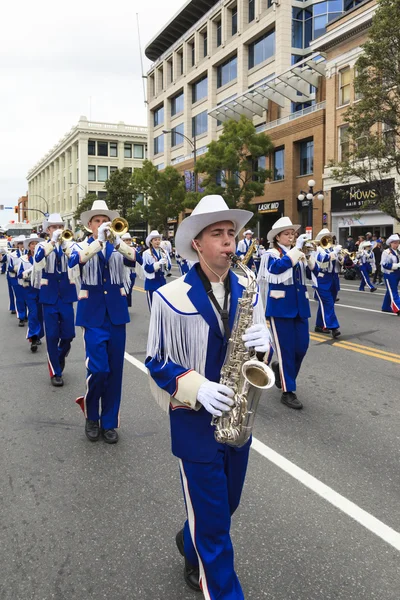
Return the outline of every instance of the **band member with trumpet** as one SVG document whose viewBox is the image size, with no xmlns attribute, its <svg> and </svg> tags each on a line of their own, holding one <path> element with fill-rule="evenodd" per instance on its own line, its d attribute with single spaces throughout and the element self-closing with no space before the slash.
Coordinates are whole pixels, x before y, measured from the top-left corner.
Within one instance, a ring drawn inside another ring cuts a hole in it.
<svg viewBox="0 0 400 600">
<path fill-rule="evenodd" d="M 233 550 L 230 534 L 231 517 L 239 504 L 247 467 L 250 441 L 239 448 L 216 442 L 210 416 L 218 416 L 230 410 L 233 404 L 234 391 L 219 382 L 238 302 L 245 288 L 245 280 L 230 269 L 229 255 L 235 253 L 235 237 L 253 215 L 249 210 L 229 209 L 221 195 L 204 196 L 191 214 L 179 226 L 175 240 L 176 251 L 185 259 L 199 262 L 184 276 L 155 291 L 153 297 L 146 362 L 150 374 L 152 391 L 158 403 L 169 412 L 173 453 L 179 460 L 181 478 L 188 520 L 176 536 L 177 548 L 185 560 L 184 579 L 192 590 L 202 589 L 205 599 L 244 600 L 243 591 L 234 569 Z M 253 301 L 252 318 L 254 325 L 246 329 L 242 338 L 245 348 L 254 348 L 263 357 L 268 357 L 271 350 L 269 335 L 265 322 L 263 305 L 257 292 Z"/>
<path fill-rule="evenodd" d="M 149 248 L 143 252 L 143 264 L 145 279 L 144 289 L 146 291 L 149 309 L 151 312 L 153 294 L 157 289 L 166 284 L 166 276 L 171 270 L 171 262 L 169 254 L 161 248 L 161 234 L 156 230 L 152 230 L 146 239 L 146 246 Z"/>
<path fill-rule="evenodd" d="M 300 229 L 300 225 L 293 225 L 289 217 L 282 217 L 274 223 L 266 238 L 272 246 L 262 256 L 258 278 L 261 293 L 266 305 L 266 316 L 270 322 L 278 361 L 272 363 L 277 387 L 282 388 L 281 402 L 292 409 L 302 409 L 303 405 L 296 395 L 296 380 L 309 345 L 309 319 L 311 315 L 306 280 L 311 278 L 311 273 L 315 276 L 319 271 L 312 253 L 312 248 L 303 248 L 309 239 L 306 234 L 300 235 L 295 242 L 295 233 Z"/>
<path fill-rule="evenodd" d="M 249 229 L 243 233 L 243 239 L 238 242 L 236 253 L 242 260 L 246 255 L 252 245 L 254 250 L 251 256 L 246 265 L 251 269 L 254 264 L 253 255 L 255 252 L 255 243 L 253 243 L 253 232 Z"/>
<path fill-rule="evenodd" d="M 370 275 L 375 273 L 376 269 L 375 260 L 375 256 L 372 250 L 372 245 L 371 241 L 366 240 L 359 245 L 358 267 L 361 275 L 361 279 L 359 289 L 359 291 L 364 291 L 366 285 L 369 289 L 371 293 L 377 290 L 377 289 L 373 284 L 370 279 Z"/>
<path fill-rule="evenodd" d="M 15 249 L 8 254 L 7 261 L 7 277 L 9 285 L 15 298 L 15 304 L 17 316 L 19 320 L 18 326 L 23 328 L 27 319 L 27 307 L 26 305 L 23 291 L 21 287 L 18 283 L 18 275 L 21 259 L 25 252 L 24 247 L 25 235 L 22 234 L 14 239 L 14 245 Z M 11 299 L 11 291 L 10 293 L 10 308 L 13 315 Z"/>
<path fill-rule="evenodd" d="M 71 344 L 75 335 L 73 303 L 77 301 L 77 293 L 75 281 L 69 277 L 68 266 L 68 260 L 65 252 L 70 243 L 62 239 L 64 224 L 60 214 L 52 213 L 43 223 L 43 231 L 49 235 L 49 240 L 41 242 L 36 246 L 34 258 L 34 270 L 33 275 L 34 286 L 40 288 L 39 300 L 43 307 L 43 311 L 49 372 L 52 385 L 59 388 L 64 385 L 62 374 L 64 370 L 66 358 L 71 348 Z"/>
<path fill-rule="evenodd" d="M 87 240 L 73 246 L 68 265 L 74 276 L 82 278 L 77 310 L 76 325 L 83 327 L 87 369 L 86 394 L 75 401 L 81 406 L 85 416 L 85 435 L 92 442 L 98 441 L 101 433 L 105 443 L 113 444 L 118 442 L 119 415 L 122 389 L 122 381 L 126 334 L 126 323 L 130 322 L 127 300 L 130 282 L 126 280 L 126 267 L 134 267 L 137 252 L 120 238 L 127 231 L 128 223 L 119 217 L 118 212 L 108 209 L 106 202 L 102 200 L 95 200 L 91 209 L 82 213 L 80 218 L 83 225 L 92 232 Z"/>
<path fill-rule="evenodd" d="M 41 303 L 39 301 L 39 289 L 32 284 L 32 277 L 34 265 L 34 258 L 36 245 L 41 241 L 37 234 L 32 234 L 24 240 L 24 248 L 27 253 L 22 255 L 18 275 L 18 280 L 23 292 L 25 303 L 28 309 L 28 329 L 26 337 L 30 343 L 31 352 L 36 352 L 38 347 L 41 343 L 41 339 L 44 335 L 43 320 L 43 312 Z"/>
<path fill-rule="evenodd" d="M 400 316 L 400 298 L 398 288 L 400 281 L 400 254 L 399 250 L 400 238 L 399 234 L 393 234 L 385 241 L 388 246 L 382 253 L 381 266 L 386 287 L 386 292 L 382 306 L 382 311 L 387 312 L 392 312 Z"/>
<path fill-rule="evenodd" d="M 317 313 L 315 331 L 322 333 L 331 333 L 332 337 L 336 338 L 340 336 L 339 324 L 335 312 L 335 302 L 337 298 L 338 288 L 338 277 L 337 270 L 343 259 L 341 255 L 341 246 L 334 247 L 332 241 L 333 234 L 327 228 L 323 228 L 316 237 L 316 241 L 320 244 L 314 254 L 319 270 L 317 277 L 313 277 L 314 298 L 318 301 L 318 309 Z"/>
</svg>

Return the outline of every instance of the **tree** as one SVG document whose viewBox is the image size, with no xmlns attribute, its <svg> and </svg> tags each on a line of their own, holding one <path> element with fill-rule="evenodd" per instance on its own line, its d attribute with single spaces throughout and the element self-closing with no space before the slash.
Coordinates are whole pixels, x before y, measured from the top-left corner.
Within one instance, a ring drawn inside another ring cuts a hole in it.
<svg viewBox="0 0 400 600">
<path fill-rule="evenodd" d="M 270 171 L 258 166 L 257 159 L 268 155 L 273 149 L 273 145 L 269 137 L 263 133 L 257 134 L 253 122 L 242 115 L 239 121 L 232 120 L 226 121 L 223 125 L 223 132 L 217 141 L 212 141 L 208 146 L 208 152 L 203 156 L 197 159 L 195 171 L 205 175 L 202 184 L 207 194 L 219 194 L 223 196 L 229 207 L 233 208 L 238 206 L 254 211 L 254 207 L 251 203 L 252 198 L 264 195 L 264 182 L 271 176 Z"/>
<path fill-rule="evenodd" d="M 157 229 L 166 236 L 168 229 L 168 220 L 172 218 L 178 219 L 179 214 L 185 209 L 185 187 L 180 173 L 173 166 L 167 166 L 164 171 L 158 171 L 156 167 L 151 161 L 145 160 L 141 169 L 135 169 L 132 178 L 132 184 L 137 193 L 143 195 L 144 200 L 137 201 L 133 210 L 132 218 L 136 221 L 148 221 L 153 229 Z"/>
<path fill-rule="evenodd" d="M 364 210 L 372 206 L 391 216 L 400 222 L 400 188 L 396 180 L 393 186 L 387 185 L 387 180 L 393 178 L 400 179 L 400 149 L 399 145 L 400 125 L 400 0 L 379 0 L 377 10 L 373 19 L 368 41 L 362 46 L 363 52 L 356 64 L 355 90 L 360 99 L 346 111 L 345 121 L 348 125 L 349 150 L 339 163 L 330 162 L 333 177 L 342 182 L 348 182 L 355 178 L 373 185 L 378 195 L 373 199 L 365 201 L 361 209 Z"/>
<path fill-rule="evenodd" d="M 125 168 L 114 171 L 106 182 L 104 187 L 107 191 L 106 199 L 109 209 L 118 211 L 121 217 L 127 219 L 132 211 L 135 200 L 138 194 L 133 184 L 132 174 Z"/>
<path fill-rule="evenodd" d="M 77 207 L 73 216 L 75 220 L 79 220 L 80 218 L 81 213 L 87 210 L 91 209 L 93 203 L 97 198 L 96 194 L 90 192 L 86 194 L 86 195 L 79 203 Z"/>
</svg>

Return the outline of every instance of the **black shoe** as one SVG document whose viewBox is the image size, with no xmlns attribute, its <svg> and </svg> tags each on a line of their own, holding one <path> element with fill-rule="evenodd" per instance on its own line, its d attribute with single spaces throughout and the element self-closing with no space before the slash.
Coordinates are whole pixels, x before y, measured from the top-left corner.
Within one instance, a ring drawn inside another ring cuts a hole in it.
<svg viewBox="0 0 400 600">
<path fill-rule="evenodd" d="M 281 403 L 282 403 L 291 408 L 296 409 L 298 410 L 303 408 L 303 404 L 299 401 L 295 393 L 293 392 L 283 392 L 281 398 Z"/>
<path fill-rule="evenodd" d="M 274 373 L 275 377 L 275 384 L 278 389 L 282 389 L 281 379 L 280 374 L 279 363 L 276 361 L 275 361 L 271 363 L 271 367 Z"/>
<path fill-rule="evenodd" d="M 60 358 L 59 362 L 62 373 L 63 372 L 65 368 L 65 358 L 61 359 Z"/>
<path fill-rule="evenodd" d="M 370 292 L 375 292 L 377 289 L 377 287 L 374 287 L 370 289 Z"/>
<path fill-rule="evenodd" d="M 33 338 L 31 342 L 31 346 L 30 348 L 31 352 L 35 353 L 37 350 L 37 341 L 34 339 Z"/>
<path fill-rule="evenodd" d="M 100 430 L 98 421 L 97 421 L 86 419 L 85 428 L 85 434 L 88 439 L 93 442 L 98 440 L 100 436 Z"/>
<path fill-rule="evenodd" d="M 335 303 L 339 302 L 340 300 L 341 299 L 337 297 L 335 300 Z"/>
<path fill-rule="evenodd" d="M 42 345 L 42 343 L 40 339 L 37 339 L 36 343 L 38 346 Z"/>
<path fill-rule="evenodd" d="M 63 380 L 61 376 L 54 376 L 51 378 L 51 382 L 53 386 L 58 387 L 62 387 L 64 384 Z"/>
<path fill-rule="evenodd" d="M 16 313 L 15 309 L 14 311 L 13 309 L 11 312 L 12 315 L 15 315 Z"/>
<path fill-rule="evenodd" d="M 315 327 L 314 331 L 319 333 L 330 334 L 330 329 L 322 327 L 316 326 Z"/>
<path fill-rule="evenodd" d="M 26 316 L 24 320 L 27 324 L 28 321 L 28 319 Z"/>
<path fill-rule="evenodd" d="M 113 444 L 118 442 L 118 433 L 114 430 L 116 429 L 102 429 L 102 435 L 105 442 L 109 444 Z"/>
<path fill-rule="evenodd" d="M 341 334 L 340 330 L 337 327 L 336 329 L 332 329 L 331 332 L 332 336 L 334 339 L 339 337 Z"/>
<path fill-rule="evenodd" d="M 24 319 L 20 319 L 18 325 L 20 327 L 24 327 L 25 323 Z"/>
<path fill-rule="evenodd" d="M 181 555 L 185 558 L 184 577 L 186 583 L 192 590 L 197 591 L 201 591 L 199 583 L 200 576 L 199 573 L 199 569 L 188 562 L 185 556 L 184 549 L 184 530 L 182 529 L 177 533 L 176 538 L 176 544 L 179 551 Z"/>
</svg>

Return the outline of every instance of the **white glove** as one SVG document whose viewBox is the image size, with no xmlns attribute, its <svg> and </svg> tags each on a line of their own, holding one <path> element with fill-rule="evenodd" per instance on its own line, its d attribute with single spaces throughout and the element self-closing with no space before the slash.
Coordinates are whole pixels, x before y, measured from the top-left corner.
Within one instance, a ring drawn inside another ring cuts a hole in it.
<svg viewBox="0 0 400 600">
<path fill-rule="evenodd" d="M 297 249 L 302 250 L 304 243 L 309 239 L 308 234 L 303 234 L 299 236 L 296 241 L 296 248 L 299 248 Z"/>
<path fill-rule="evenodd" d="M 393 263 L 392 266 L 392 270 L 396 270 L 400 268 L 400 263 Z"/>
<path fill-rule="evenodd" d="M 106 242 L 108 232 L 111 225 L 111 222 L 105 222 L 107 223 L 103 223 L 98 229 L 98 241 L 102 242 Z"/>
<path fill-rule="evenodd" d="M 268 330 L 266 324 L 254 324 L 245 331 L 245 333 L 242 337 L 242 339 L 245 343 L 245 348 L 254 348 L 256 352 L 265 353 L 269 351 L 270 345 L 270 341 Z"/>
<path fill-rule="evenodd" d="M 333 250 L 337 253 L 341 251 L 343 247 L 341 246 L 343 245 L 338 245 L 334 246 Z"/>
<path fill-rule="evenodd" d="M 23 279 L 27 279 L 31 277 L 31 270 L 27 271 L 25 271 L 23 272 L 22 277 Z"/>
<path fill-rule="evenodd" d="M 118 247 L 121 243 L 122 239 L 118 234 L 115 237 L 115 238 L 113 242 L 114 247 Z"/>
<path fill-rule="evenodd" d="M 63 231 L 62 229 L 58 229 L 54 231 L 52 235 L 51 242 L 57 243 L 59 240 L 59 238 Z"/>
<path fill-rule="evenodd" d="M 227 386 L 207 380 L 200 387 L 197 394 L 197 400 L 203 405 L 206 410 L 214 416 L 221 416 L 222 412 L 226 412 L 230 410 L 234 403 L 232 399 L 235 393 Z"/>
</svg>

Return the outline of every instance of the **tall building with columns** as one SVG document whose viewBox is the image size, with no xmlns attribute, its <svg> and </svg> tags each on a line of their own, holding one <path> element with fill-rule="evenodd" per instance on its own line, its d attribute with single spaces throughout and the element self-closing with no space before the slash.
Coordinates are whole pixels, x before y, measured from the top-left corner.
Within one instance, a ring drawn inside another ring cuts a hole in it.
<svg viewBox="0 0 400 600">
<path fill-rule="evenodd" d="M 29 188 L 29 207 L 46 212 L 61 214 L 67 227 L 74 229 L 75 225 L 73 216 L 78 204 L 88 192 L 96 194 L 98 198 L 106 198 L 104 183 L 115 170 L 125 168 L 129 169 L 140 168 L 147 154 L 147 127 L 128 125 L 123 122 L 113 123 L 93 122 L 82 116 L 79 121 L 29 172 L 27 176 Z M 40 225 L 44 217 L 38 212 L 30 211 L 30 219 L 33 226 Z"/>
</svg>

